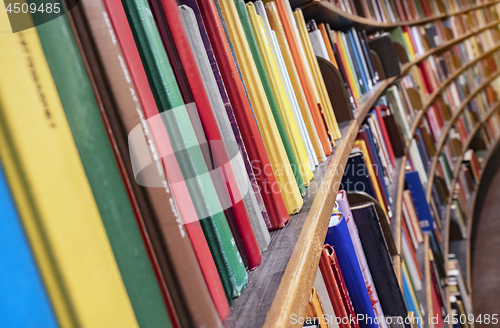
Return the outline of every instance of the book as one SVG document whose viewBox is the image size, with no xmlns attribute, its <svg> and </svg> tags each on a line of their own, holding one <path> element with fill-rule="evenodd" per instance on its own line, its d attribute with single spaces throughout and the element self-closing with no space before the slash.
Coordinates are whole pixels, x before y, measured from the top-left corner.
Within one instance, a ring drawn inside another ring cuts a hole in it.
<svg viewBox="0 0 500 328">
<path fill-rule="evenodd" d="M 15 34 L 9 33 L 1 34 L 0 41 L 1 47 L 8 50 L 0 54 L 0 76 L 18 76 L 16 80 L 0 79 L 1 111 L 0 153 L 4 170 L 35 257 L 59 324 L 68 326 L 103 327 L 118 325 L 122 327 L 139 327 L 117 265 L 102 221 L 77 150 L 38 37 L 36 33 L 19 32 Z M 5 31 L 9 30 L 8 20 L 4 12 L 0 22 L 0 30 Z"/>
<path fill-rule="evenodd" d="M 67 17 L 63 16 L 37 26 L 38 35 L 50 69 L 74 140 L 84 168 L 119 269 L 139 325 L 144 326 L 168 325 L 170 321 L 162 295 L 136 220 L 136 216 L 118 165 L 98 104 Z"/>
<path fill-rule="evenodd" d="M 280 135 L 271 107 L 268 101 L 272 95 L 266 96 L 266 91 L 270 92 L 269 88 L 264 88 L 262 81 L 263 74 L 259 74 L 255 61 L 258 54 L 254 39 L 248 21 L 246 27 L 247 34 L 238 17 L 237 8 L 232 0 L 224 0 L 219 2 L 224 17 L 227 22 L 230 37 L 235 48 L 235 52 L 238 59 L 244 80 L 249 92 L 250 99 L 254 107 L 256 117 L 271 163 L 272 168 L 277 181 L 277 186 L 269 186 L 266 188 L 279 188 L 286 205 L 289 214 L 297 213 L 302 207 L 303 203 L 301 196 L 302 190 L 298 187 L 303 185 L 300 175 L 294 173 L 290 164 L 289 158 L 294 157 L 290 151 L 287 157 L 283 143 L 283 134 Z M 250 52 L 250 42 L 255 49 Z M 258 67 L 262 68 L 262 62 L 260 62 Z"/>
<path fill-rule="evenodd" d="M 356 321 L 347 320 L 356 315 L 355 314 L 349 296 L 350 295 L 345 293 L 345 282 L 343 280 L 338 280 L 335 271 L 339 272 L 334 266 L 339 264 L 334 257 L 333 259 L 334 249 L 329 245 L 324 245 L 321 254 L 319 266 L 320 271 L 325 283 L 326 287 L 336 318 L 341 318 L 338 324 L 339 328 L 350 328 L 359 327 Z"/>
<path fill-rule="evenodd" d="M 149 83 L 159 110 L 163 116 L 157 116 L 158 124 L 162 124 L 172 144 L 175 156 L 182 170 L 182 174 L 196 209 L 197 215 L 212 253 L 228 299 L 239 296 L 247 282 L 248 277 L 240 255 L 238 251 L 212 181 L 208 174 L 208 169 L 203 158 L 203 154 L 198 144 L 195 132 L 179 90 L 153 18 L 144 13 L 150 9 L 146 1 L 142 0 L 127 0 L 123 5 L 139 51 Z M 106 2 L 109 11 L 110 3 Z"/>
<path fill-rule="evenodd" d="M 264 31 L 262 20 L 258 14 L 252 2 L 245 5 L 253 32 L 270 86 L 272 92 L 277 105 L 278 110 L 284 126 L 285 131 L 290 141 L 291 148 L 297 163 L 298 167 L 293 169 L 298 169 L 305 187 L 309 186 L 309 183 L 313 176 L 313 174 L 309 167 L 305 147 L 300 136 L 299 130 L 291 108 L 290 101 L 287 96 L 280 76 L 277 67 L 277 61 L 271 50 L 270 43 L 273 41 L 268 39 Z M 238 6 L 241 6 L 242 2 L 238 1 Z"/>
<path fill-rule="evenodd" d="M 289 107 L 287 107 L 278 86 L 279 82 L 275 74 L 275 63 L 273 64 L 274 58 L 268 55 L 269 47 L 262 32 L 261 23 L 253 24 L 259 29 L 253 29 L 251 20 L 243 1 L 234 1 L 241 25 L 247 42 L 264 91 L 267 98 L 267 103 L 269 106 L 285 150 L 301 195 L 305 196 L 305 186 L 308 179 L 307 169 L 304 165 L 302 154 L 304 149 L 295 143 L 292 127 L 295 123 L 290 121 L 291 118 L 287 114 Z M 256 11 L 252 11 L 255 15 L 251 16 L 256 17 Z"/>
<path fill-rule="evenodd" d="M 367 169 L 365 160 L 365 156 L 361 150 L 356 150 L 351 152 L 347 162 L 341 184 L 339 188 L 346 191 L 352 191 L 363 192 L 368 194 L 374 198 L 376 197 L 371 177 L 370 176 L 371 172 Z"/>
<path fill-rule="evenodd" d="M 289 13 L 285 0 L 278 0 L 273 3 L 275 3 L 279 18 L 283 27 L 284 33 L 294 61 L 300 80 L 300 82 L 305 94 L 311 115 L 313 119 L 324 153 L 327 156 L 332 153 L 332 149 L 331 144 L 328 139 L 327 131 L 324 123 L 321 117 L 321 109 L 315 85 L 302 44 L 302 39 L 299 35 L 293 15 Z"/>
<path fill-rule="evenodd" d="M 145 139 L 151 150 L 151 155 L 159 152 L 154 140 L 153 132 L 145 118 L 143 105 L 151 111 L 157 109 L 143 69 L 141 80 L 137 75 L 137 66 L 128 66 L 125 59 L 130 53 L 131 46 L 123 52 L 119 42 L 112 42 L 128 31 L 129 41 L 134 41 L 122 7 L 120 21 L 114 11 L 108 12 L 103 1 L 94 1 L 73 9 L 69 17 L 73 22 L 74 28 L 83 49 L 99 96 L 124 166 L 146 230 L 144 233 L 149 239 L 153 249 L 149 250 L 151 262 L 159 266 L 156 273 L 172 320 L 190 323 L 183 315 L 217 326 L 217 316 L 214 317 L 214 305 L 221 319 L 225 318 L 229 311 L 229 305 L 199 221 L 188 222 L 190 217 L 196 217 L 196 213 L 185 184 L 180 182 L 170 185 L 165 174 L 164 167 L 170 168 L 168 174 L 172 175 L 172 169 L 177 166 L 176 172 L 180 173 L 177 162 L 171 157 L 163 157 L 161 163 L 152 162 L 141 174 L 136 176 L 130 159 L 135 147 L 129 147 L 128 136 L 140 126 L 144 129 L 139 136 Z M 114 32 L 111 17 L 114 23 L 120 22 L 126 24 Z M 201 315 L 197 316 L 188 314 L 194 310 Z M 168 242 L 176 247 L 166 247 Z M 154 188 L 155 185 L 169 188 Z M 183 303 L 189 306 L 179 308 Z M 174 300 L 178 307 L 174 310 Z M 140 57 L 135 49 L 136 58 Z M 185 224 L 179 227 L 179 221 Z M 93 21 L 90 26 L 86 21 Z M 137 149 L 138 154 L 144 149 Z M 151 178 L 143 176 L 151 174 Z"/>
<path fill-rule="evenodd" d="M 3 268 L 0 272 L 0 291 L 2 295 L 2 301 L 0 307 L 1 324 L 6 327 L 35 326 L 57 327 L 58 323 L 43 282 L 33 253 L 11 194 L 2 168 L 0 165 L 0 210 L 2 217 L 0 224 L 0 264 Z M 38 311 L 29 311 L 35 307 Z"/>
<path fill-rule="evenodd" d="M 260 18 L 274 58 L 276 62 L 279 74 L 281 79 L 293 113 L 294 118 L 307 154 L 310 169 L 314 172 L 316 164 L 318 166 L 318 160 L 310 137 L 307 130 L 306 124 L 301 112 L 297 97 L 294 92 L 292 83 L 288 69 L 285 63 L 284 55 L 281 49 L 276 33 L 271 28 L 264 5 L 261 1 L 255 1 L 255 8 Z M 318 138 L 314 134 L 312 138 Z M 294 67 L 290 69 L 295 69 Z"/>
<path fill-rule="evenodd" d="M 270 243 L 270 238 L 256 198 L 251 188 L 251 184 L 245 168 L 240 148 L 239 148 L 223 101 L 221 95 L 218 91 L 217 83 L 207 54 L 199 30 L 188 28 L 197 24 L 195 15 L 193 11 L 190 7 L 183 5 L 179 9 L 184 27 L 196 60 L 204 84 L 220 130 L 224 145 L 230 158 L 230 162 L 235 173 L 235 177 L 252 225 L 252 228 L 258 241 L 261 251 L 265 251 Z"/>
<path fill-rule="evenodd" d="M 375 314 L 380 321 L 382 326 L 386 326 L 384 316 L 384 312 L 382 308 L 376 288 L 373 282 L 373 278 L 369 267 L 367 261 L 361 242 L 357 227 L 353 217 L 345 191 L 341 190 L 337 193 L 336 202 L 338 209 L 344 216 L 359 264 L 369 295 L 373 308 Z"/>
<path fill-rule="evenodd" d="M 277 184 L 274 173 L 263 170 L 270 167 L 270 162 L 263 143 L 250 103 L 246 95 L 244 87 L 239 76 L 236 64 L 231 53 L 231 50 L 225 35 L 222 22 L 217 12 L 216 4 L 211 2 L 199 2 L 198 5 L 204 22 L 210 22 L 210 24 L 205 24 L 208 36 L 213 46 L 214 54 L 224 82 L 229 99 L 233 107 L 240 109 L 234 111 L 250 161 L 251 161 L 257 182 L 261 191 L 261 195 L 264 201 L 269 217 L 271 229 L 276 229 L 282 227 L 289 219 L 283 198 L 279 190 L 268 188 Z"/>
<path fill-rule="evenodd" d="M 420 226 L 423 232 L 428 232 L 434 229 L 433 219 L 430 212 L 429 206 L 427 203 L 424 190 L 423 189 L 422 184 L 417 172 L 413 171 L 405 173 L 406 182 L 409 190 L 410 190 L 411 196 L 420 224 Z"/>
<path fill-rule="evenodd" d="M 310 139 L 318 162 L 321 162 L 325 160 L 325 155 L 319 135 L 321 132 L 317 131 L 306 96 L 306 90 L 303 89 L 297 68 L 284 32 L 283 26 L 278 15 L 276 6 L 274 2 L 270 2 L 265 5 L 266 12 L 270 26 L 278 42 L 280 50 L 288 72 L 293 89 L 295 95 Z"/>
<path fill-rule="evenodd" d="M 372 273 L 374 287 L 378 292 L 380 303 L 386 317 L 398 317 L 407 318 L 407 311 L 403 299 L 402 290 L 401 292 L 387 247 L 373 203 L 356 204 L 351 209 L 352 215 L 355 223 L 358 228 L 359 235 L 369 268 Z M 410 327 L 406 323 L 404 327 Z"/>
<path fill-rule="evenodd" d="M 340 132 L 338 128 L 337 123 L 331 102 L 327 92 L 323 78 L 320 71 L 310 38 L 308 34 L 305 21 L 301 10 L 300 8 L 295 10 L 293 14 L 296 24 L 309 65 L 319 98 L 319 102 L 321 107 L 321 112 L 324 118 L 327 129 L 331 136 L 332 141 L 340 139 Z"/>
<path fill-rule="evenodd" d="M 326 237 L 325 243 L 333 246 L 339 265 L 340 270 L 345 280 L 345 283 L 351 299 L 355 313 L 362 319 L 357 321 L 359 327 L 369 327 L 374 328 L 378 327 L 372 305 L 356 255 L 350 236 L 345 219 L 343 215 L 332 215 Z"/>
</svg>

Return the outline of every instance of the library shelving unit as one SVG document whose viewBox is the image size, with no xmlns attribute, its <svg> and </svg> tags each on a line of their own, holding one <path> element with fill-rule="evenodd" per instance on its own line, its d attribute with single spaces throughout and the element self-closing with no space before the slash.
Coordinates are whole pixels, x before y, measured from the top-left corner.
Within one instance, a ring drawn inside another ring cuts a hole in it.
<svg viewBox="0 0 500 328">
<path fill-rule="evenodd" d="M 448 41 L 439 46 L 430 49 L 422 55 L 410 61 L 402 62 L 400 75 L 381 81 L 357 101 L 358 107 L 354 120 L 338 124 L 343 138 L 337 141 L 333 154 L 316 168 L 315 175 L 304 199 L 303 210 L 290 218 L 289 223 L 282 229 L 271 232 L 271 243 L 267 252 L 263 253 L 262 263 L 254 270 L 249 273 L 248 285 L 240 297 L 234 300 L 231 312 L 225 323 L 225 327 L 291 327 L 290 314 L 304 315 L 318 268 L 320 254 L 325 238 L 331 213 L 347 160 L 361 124 L 369 111 L 384 91 L 408 73 L 410 69 L 432 55 L 437 54 L 489 28 L 499 25 L 500 19 L 486 25 L 472 30 L 457 38 Z M 331 2 L 323 0 L 290 0 L 292 7 L 302 9 L 306 20 L 315 19 L 317 23 L 328 22 L 333 29 L 343 29 L 354 27 L 359 30 L 378 31 L 389 31 L 394 28 L 407 25 L 411 26 L 424 24 L 500 3 L 500 1 L 490 1 L 455 12 L 447 13 L 443 10 L 439 15 L 418 20 L 393 23 L 383 23 L 345 13 Z M 402 252 L 402 208 L 407 158 L 410 140 L 406 144 L 406 155 L 397 159 L 395 179 L 388 187 L 392 201 L 391 210 L 394 214 L 390 224 L 396 246 L 397 253 L 392 259 L 398 281 L 402 286 L 402 270 L 401 266 Z M 490 55 L 500 50 L 500 44 L 474 58 L 450 75 L 423 103 L 411 126 L 411 135 L 414 136 L 419 125 L 428 109 L 441 93 L 466 70 Z M 427 200 L 430 201 L 437 159 L 449 130 L 469 102 L 492 81 L 500 75 L 499 70 L 484 80 L 481 85 L 471 92 L 461 104 L 443 128 L 442 137 L 436 144 L 436 155 L 432 161 L 427 188 Z M 426 234 L 423 247 L 419 247 L 416 254 L 419 265 L 422 269 L 424 286 L 417 296 L 427 314 L 432 314 L 431 283 L 429 261 L 429 239 Z M 449 250 L 449 236 L 451 193 L 446 213 L 446 223 L 443 228 L 445 237 L 444 246 L 445 269 Z M 500 110 L 500 104 L 494 104 L 485 117 L 473 130 L 469 139 L 463 146 L 463 153 L 467 150 L 474 134 L 484 125 L 489 117 Z M 455 168 L 453 186 L 455 185 L 459 166 L 463 158 L 463 154 L 458 160 Z M 473 219 L 468 219 L 469 233 Z M 470 207 L 472 209 L 475 197 L 474 193 Z M 466 275 L 470 289 L 470 274 Z M 467 249 L 467 267 L 470 261 Z M 483 169 L 487 159 L 487 155 L 483 163 Z M 472 217 L 472 210 L 467 214 Z"/>
</svg>

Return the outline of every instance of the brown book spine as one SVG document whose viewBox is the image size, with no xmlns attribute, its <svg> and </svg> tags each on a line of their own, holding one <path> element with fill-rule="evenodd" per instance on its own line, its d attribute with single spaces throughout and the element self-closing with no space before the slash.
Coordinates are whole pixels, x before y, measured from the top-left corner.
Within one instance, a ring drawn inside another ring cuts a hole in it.
<svg viewBox="0 0 500 328">
<path fill-rule="evenodd" d="M 128 139 L 128 133 L 138 126 L 146 126 L 141 118 L 142 107 L 121 51 L 108 17 L 106 8 L 102 0 L 82 1 L 70 11 L 70 17 L 75 33 L 80 40 L 80 45 L 89 73 L 94 82 L 94 90 L 100 102 L 104 119 L 108 121 L 116 141 L 117 154 L 124 167 L 124 179 L 128 184 L 130 193 L 135 196 L 142 219 L 144 241 L 149 247 L 151 259 L 157 269 L 157 276 L 164 293 L 174 327 L 222 327 L 221 320 L 208 289 L 192 244 L 189 238 L 162 168 L 153 164 L 151 169 L 158 170 L 155 175 L 162 180 L 164 188 L 143 187 L 136 182 L 130 158 Z M 227 315 L 229 308 L 226 300 L 226 309 L 219 312 L 221 317 Z M 216 271 L 212 279 L 221 283 Z M 196 221 L 188 224 L 200 224 Z"/>
</svg>

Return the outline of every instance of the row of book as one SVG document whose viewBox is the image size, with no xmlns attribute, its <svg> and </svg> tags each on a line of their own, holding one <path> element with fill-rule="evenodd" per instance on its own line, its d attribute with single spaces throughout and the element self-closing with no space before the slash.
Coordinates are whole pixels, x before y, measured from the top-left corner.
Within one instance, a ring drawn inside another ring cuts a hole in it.
<svg viewBox="0 0 500 328">
<path fill-rule="evenodd" d="M 426 56 L 419 64 L 409 68 L 407 74 L 393 83 L 376 102 L 374 107 L 367 115 L 359 133 L 348 161 L 341 186 L 352 200 L 357 198 L 356 193 L 369 195 L 372 204 L 383 236 L 385 247 L 371 245 L 373 252 L 383 249 L 383 255 L 391 255 L 392 237 L 389 229 L 385 230 L 394 214 L 391 209 L 395 205 L 388 190 L 393 190 L 396 164 L 407 153 L 407 162 L 403 164 L 405 172 L 406 188 L 403 192 L 402 213 L 402 280 L 398 294 L 404 300 L 390 303 L 394 306 L 404 304 L 404 310 L 398 313 L 362 302 L 370 298 L 372 304 L 384 303 L 377 288 L 370 280 L 365 281 L 370 296 L 362 295 L 352 279 L 352 267 L 342 266 L 338 252 L 344 253 L 346 244 L 355 243 L 352 234 L 350 241 L 340 245 L 330 238 L 330 246 L 325 246 L 320 264 L 329 296 L 321 296 L 321 284 L 316 285 L 308 310 L 308 317 L 318 313 L 313 301 L 322 298 L 324 314 L 333 312 L 338 316 L 378 317 L 378 327 L 383 327 L 390 315 L 425 318 L 431 310 L 435 327 L 443 327 L 449 323 L 447 304 L 451 300 L 453 313 L 471 314 L 469 296 L 460 273 L 448 268 L 458 269 L 457 260 L 451 257 L 446 269 L 443 249 L 446 208 L 450 205 L 453 215 L 455 206 L 463 217 L 467 216 L 467 205 L 478 179 L 480 158 L 473 149 L 466 150 L 485 136 L 488 143 L 495 139 L 498 131 L 498 99 L 499 29 L 497 24 L 500 8 L 496 3 L 482 8 L 420 26 L 397 28 L 390 33 L 391 41 L 399 44 L 405 55 L 397 54 L 403 63 Z M 369 36 L 353 29 L 342 32 L 332 32 L 327 24 L 316 25 L 312 20 L 309 24 L 311 32 L 318 30 L 330 38 L 324 37 L 314 45 L 317 56 L 330 60 L 339 70 L 343 77 L 354 108 L 361 97 L 376 85 L 378 75 L 371 69 L 373 56 L 368 56 L 364 44 L 386 35 Z M 446 296 L 447 278 L 457 285 L 448 301 Z M 431 282 L 430 297 L 432 304 L 428 304 L 424 283 L 426 279 Z M 452 187 L 454 165 L 463 165 L 455 183 Z M 364 273 L 366 265 L 358 256 L 357 261 L 350 261 Z M 381 270 L 383 260 L 379 258 L 378 266 L 370 266 L 370 270 Z M 434 160 L 437 164 L 436 176 L 430 176 Z M 427 52 L 439 46 L 444 48 L 427 56 Z M 463 3 L 461 8 L 454 2 L 455 11 L 470 7 Z M 455 189 L 451 205 L 448 198 L 451 188 Z M 335 211 L 332 226 L 340 225 L 341 219 L 335 218 Z M 432 192 L 430 203 L 426 201 L 428 187 Z M 441 165 L 448 167 L 446 180 Z M 421 120 L 413 131 L 414 119 Z M 335 280 L 328 278 L 330 267 Z M 427 258 L 429 271 L 424 273 Z M 460 158 L 466 159 L 461 163 L 454 164 Z M 367 323 L 357 321 L 360 327 Z M 344 240 L 338 234 L 336 240 Z"/>
<path fill-rule="evenodd" d="M 309 318 L 328 318 L 331 326 L 346 327 L 389 327 L 393 324 L 402 327 L 423 327 L 424 323 L 419 318 L 425 318 L 426 314 L 420 295 L 424 290 L 424 254 L 428 251 L 433 274 L 436 280 L 434 298 L 439 310 L 439 321 L 442 325 L 446 309 L 444 296 L 444 264 L 442 252 L 439 245 L 441 238 L 438 228 L 443 224 L 435 218 L 434 209 L 427 204 L 423 185 L 419 173 L 411 168 L 411 162 L 401 163 L 405 150 L 405 142 L 400 131 L 403 127 L 399 126 L 394 113 L 407 100 L 400 97 L 395 86 L 377 101 L 377 105 L 368 113 L 359 131 L 345 168 L 340 191 L 337 196 L 337 204 L 331 219 L 320 263 L 321 276 L 317 276 L 307 314 Z M 407 189 L 403 191 L 402 249 L 399 254 L 402 258 L 402 276 L 399 284 L 391 258 L 399 253 L 390 226 L 394 216 L 395 201 L 390 193 L 398 183 L 400 166 L 404 167 Z M 428 247 L 423 246 L 425 234 L 431 241 Z M 358 319 L 346 323 L 345 317 Z M 316 320 L 316 326 L 321 326 L 322 320 Z M 321 306 L 316 305 L 320 298 Z M 318 308 L 323 310 L 318 315 Z"/>
<path fill-rule="evenodd" d="M 427 96 L 437 89 L 439 84 L 452 75 L 464 63 L 492 51 L 497 46 L 500 35 L 498 25 L 493 25 L 500 17 L 500 5 L 494 4 L 466 13 L 435 21 L 422 26 L 406 26 L 393 29 L 390 34 L 379 32 L 373 35 L 367 35 L 365 31 L 356 31 L 353 27 L 347 31 L 332 31 L 328 23 L 316 24 L 314 20 L 308 23 L 312 43 L 315 55 L 331 62 L 339 71 L 344 81 L 351 105 L 356 114 L 357 103 L 363 95 L 376 87 L 377 82 L 400 74 L 401 66 L 397 59 L 403 64 L 421 57 L 426 56 L 413 70 L 419 69 L 415 74 L 420 74 L 421 82 L 417 90 L 423 98 Z M 427 56 L 427 52 L 442 45 L 444 48 L 440 51 Z M 464 37 L 459 44 L 454 40 Z M 451 43 L 450 47 L 445 47 L 447 43 Z"/>
<path fill-rule="evenodd" d="M 463 11 L 487 3 L 487 1 L 475 0 L 458 0 L 446 1 L 412 0 L 408 1 L 396 0 L 331 0 L 334 4 L 342 9 L 346 13 L 366 18 L 378 22 L 389 23 L 417 21 L 428 18 L 437 17 L 445 14 L 449 15 L 458 12 Z"/>
<path fill-rule="evenodd" d="M 220 327 L 230 311 L 231 301 L 245 291 L 249 271 L 258 266 L 270 242 L 269 230 L 282 228 L 292 215 L 300 211 L 315 168 L 331 154 L 340 131 L 301 10 L 292 11 L 288 1 L 246 3 L 242 1 L 102 0 L 81 2 L 68 13 L 45 23 L 39 16 L 27 14 L 37 28 L 11 34 L 6 11 L 1 14 L 0 94 L 2 189 L 2 207 L 9 210 L 8 224 L 18 239 L 8 241 L 11 248 L 23 247 L 25 266 L 15 265 L 16 257 L 5 258 L 12 272 L 0 278 L 2 286 L 8 286 L 7 298 L 13 298 L 12 307 L 0 310 L 8 325 L 24 326 L 33 321 L 47 326 L 130 327 Z M 32 285 L 10 284 L 12 276 L 32 277 Z M 24 313 L 27 297 L 40 312 Z M 36 298 L 27 295 L 29 287 L 37 292 Z"/>
</svg>

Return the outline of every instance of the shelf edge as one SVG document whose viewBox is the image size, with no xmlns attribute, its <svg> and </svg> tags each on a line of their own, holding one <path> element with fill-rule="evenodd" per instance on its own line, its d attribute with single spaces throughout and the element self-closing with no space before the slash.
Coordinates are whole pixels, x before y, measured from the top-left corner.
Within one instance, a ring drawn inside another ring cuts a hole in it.
<svg viewBox="0 0 500 328">
<path fill-rule="evenodd" d="M 290 259 L 282 278 L 270 309 L 265 320 L 264 327 L 272 328 L 292 326 L 290 319 L 290 314 L 304 315 L 319 262 L 320 255 L 334 203 L 346 163 L 359 128 L 356 120 L 352 120 L 348 127 L 347 132 L 337 144 L 334 155 L 321 184 L 297 241 Z"/>
</svg>

